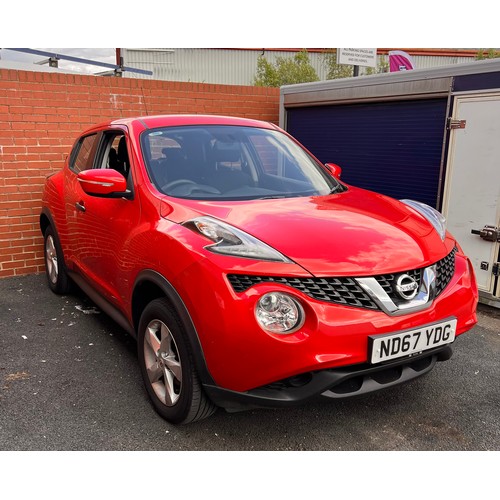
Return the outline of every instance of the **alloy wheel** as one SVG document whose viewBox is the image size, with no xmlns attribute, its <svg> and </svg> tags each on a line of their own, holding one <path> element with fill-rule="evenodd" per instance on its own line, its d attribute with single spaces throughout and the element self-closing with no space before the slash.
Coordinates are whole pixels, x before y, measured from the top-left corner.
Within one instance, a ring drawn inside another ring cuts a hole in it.
<svg viewBox="0 0 500 500">
<path fill-rule="evenodd" d="M 161 402 L 167 406 L 174 406 L 180 398 L 182 387 L 182 367 L 178 349 L 174 338 L 168 327 L 161 320 L 152 320 L 147 326 L 144 338 L 144 357 L 145 365 L 149 382 L 156 395 Z"/>
<path fill-rule="evenodd" d="M 57 253 L 55 245 L 54 239 L 51 234 L 46 239 L 45 249 L 46 261 L 48 276 L 50 280 L 53 284 L 57 284 L 58 274 L 58 264 Z"/>
</svg>

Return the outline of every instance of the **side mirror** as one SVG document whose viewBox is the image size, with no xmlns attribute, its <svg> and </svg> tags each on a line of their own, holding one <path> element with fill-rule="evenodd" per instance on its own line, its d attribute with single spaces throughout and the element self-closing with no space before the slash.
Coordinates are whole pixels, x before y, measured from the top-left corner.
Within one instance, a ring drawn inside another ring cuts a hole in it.
<svg viewBox="0 0 500 500">
<path fill-rule="evenodd" d="M 84 192 L 93 196 L 115 198 L 122 198 L 120 197 L 130 198 L 131 193 L 127 188 L 127 182 L 124 176 L 114 169 L 90 169 L 81 172 L 76 176 Z"/>
<path fill-rule="evenodd" d="M 342 168 L 338 165 L 333 163 L 328 163 L 324 165 L 327 169 L 334 177 L 339 178 L 340 178 L 342 172 Z"/>
</svg>

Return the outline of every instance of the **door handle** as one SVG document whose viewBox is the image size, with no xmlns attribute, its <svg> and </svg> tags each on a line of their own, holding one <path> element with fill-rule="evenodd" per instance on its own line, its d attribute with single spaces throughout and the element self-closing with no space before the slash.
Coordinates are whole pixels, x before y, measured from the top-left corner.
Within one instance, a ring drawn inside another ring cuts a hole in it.
<svg viewBox="0 0 500 500">
<path fill-rule="evenodd" d="M 75 205 L 76 209 L 82 212 L 85 212 L 86 210 L 85 205 L 83 201 L 79 201 L 81 202 L 76 202 Z"/>
<path fill-rule="evenodd" d="M 496 242 L 500 242 L 500 228 L 493 226 L 486 226 L 480 230 L 471 230 L 471 234 L 479 235 L 483 239 L 487 241 Z"/>
</svg>

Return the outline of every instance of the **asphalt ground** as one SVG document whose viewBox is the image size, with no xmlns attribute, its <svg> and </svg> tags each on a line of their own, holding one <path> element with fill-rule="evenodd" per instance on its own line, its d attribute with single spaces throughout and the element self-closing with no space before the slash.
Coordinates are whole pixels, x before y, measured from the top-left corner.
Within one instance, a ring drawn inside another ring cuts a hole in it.
<svg viewBox="0 0 500 500">
<path fill-rule="evenodd" d="M 213 451 L 296 451 L 364 452 L 381 451 L 474 451 L 487 452 L 487 465 L 492 458 L 499 466 L 500 434 L 500 309 L 479 305 L 477 327 L 456 339 L 453 356 L 448 362 L 439 363 L 431 373 L 408 384 L 360 399 L 340 401 L 321 400 L 302 407 L 280 410 L 254 410 L 231 414 L 221 410 L 208 419 L 178 428 L 161 419 L 152 408 L 142 384 L 137 361 L 136 342 L 78 291 L 66 296 L 57 296 L 48 290 L 44 275 L 0 279 L 0 460 L 6 456 L 9 463 L 18 456 L 2 452 L 17 451 Z"/>
</svg>

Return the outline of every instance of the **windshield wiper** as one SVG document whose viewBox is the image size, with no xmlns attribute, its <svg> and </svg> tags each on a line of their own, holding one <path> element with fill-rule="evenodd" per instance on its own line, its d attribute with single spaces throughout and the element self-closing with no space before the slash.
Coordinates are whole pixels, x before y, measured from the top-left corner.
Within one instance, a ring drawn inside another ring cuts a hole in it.
<svg viewBox="0 0 500 500">
<path fill-rule="evenodd" d="M 257 199 L 261 200 L 270 199 L 277 199 L 284 198 L 290 196 L 289 194 L 278 194 L 274 195 L 270 195 L 257 198 Z"/>
</svg>

